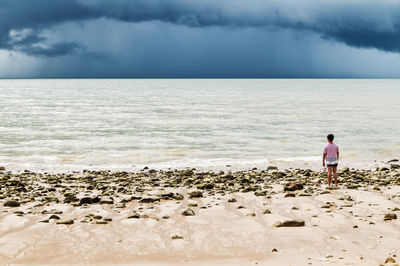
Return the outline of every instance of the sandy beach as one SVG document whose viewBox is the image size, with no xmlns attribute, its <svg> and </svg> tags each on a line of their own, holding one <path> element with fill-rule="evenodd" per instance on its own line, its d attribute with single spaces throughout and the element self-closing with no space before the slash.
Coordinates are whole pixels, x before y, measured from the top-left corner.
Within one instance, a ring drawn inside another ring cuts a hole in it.
<svg viewBox="0 0 400 266">
<path fill-rule="evenodd" d="M 233 172 L 210 172 L 193 170 L 167 171 L 147 169 L 135 173 L 121 172 L 95 172 L 87 171 L 73 174 L 13 173 L 4 171 L 0 173 L 1 190 L 0 239 L 0 263 L 26 264 L 86 264 L 191 265 L 394 265 L 400 261 L 400 220 L 400 168 L 397 161 L 393 161 L 385 167 L 375 170 L 342 169 L 339 174 L 339 188 L 326 186 L 326 173 L 305 169 L 281 170 L 273 168 Z"/>
</svg>

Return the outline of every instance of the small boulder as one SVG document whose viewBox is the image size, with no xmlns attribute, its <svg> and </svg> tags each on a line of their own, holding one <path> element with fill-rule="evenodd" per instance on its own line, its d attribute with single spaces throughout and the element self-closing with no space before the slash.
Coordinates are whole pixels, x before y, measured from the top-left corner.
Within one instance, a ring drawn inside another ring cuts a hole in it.
<svg viewBox="0 0 400 266">
<path fill-rule="evenodd" d="M 161 200 L 160 199 L 160 198 L 156 196 L 152 196 L 150 197 L 145 197 L 140 200 L 139 203 L 153 203 Z"/>
<path fill-rule="evenodd" d="M 388 263 L 395 263 L 396 262 L 394 258 L 392 257 L 388 257 L 387 259 L 386 257 L 385 264 Z"/>
<path fill-rule="evenodd" d="M 305 187 L 301 184 L 297 183 L 291 183 L 293 184 L 289 184 L 284 187 L 284 191 L 292 191 L 301 190 Z"/>
<path fill-rule="evenodd" d="M 140 218 L 140 214 L 136 213 L 133 213 L 133 214 L 127 217 L 127 219 L 133 219 L 131 218 L 138 219 Z"/>
<path fill-rule="evenodd" d="M 193 210 L 189 209 L 188 209 L 183 212 L 182 213 L 183 216 L 194 216 L 195 214 Z"/>
<path fill-rule="evenodd" d="M 63 219 L 65 220 L 60 220 L 56 221 L 56 224 L 63 224 L 67 225 L 74 224 L 74 221 L 71 219 Z"/>
<path fill-rule="evenodd" d="M 272 226 L 277 227 L 300 227 L 305 226 L 305 224 L 304 220 L 287 220 L 283 222 L 277 222 Z"/>
<path fill-rule="evenodd" d="M 19 207 L 21 205 L 20 202 L 19 202 L 15 200 L 10 200 L 6 201 L 3 205 L 5 207 Z"/>
<path fill-rule="evenodd" d="M 384 219 L 385 221 L 388 220 L 392 220 L 397 219 L 397 215 L 394 213 L 389 213 L 384 215 Z"/>
<path fill-rule="evenodd" d="M 203 197 L 203 193 L 200 191 L 192 191 L 194 192 L 190 192 L 189 195 L 190 198 L 196 198 Z"/>
<path fill-rule="evenodd" d="M 115 201 L 111 198 L 105 197 L 100 199 L 100 204 L 113 204 L 114 202 Z"/>
</svg>

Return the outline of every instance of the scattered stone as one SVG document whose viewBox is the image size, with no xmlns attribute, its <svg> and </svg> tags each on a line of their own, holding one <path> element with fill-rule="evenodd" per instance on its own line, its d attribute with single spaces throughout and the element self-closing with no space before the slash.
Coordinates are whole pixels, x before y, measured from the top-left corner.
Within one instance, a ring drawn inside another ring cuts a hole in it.
<svg viewBox="0 0 400 266">
<path fill-rule="evenodd" d="M 20 202 L 19 202 L 15 200 L 10 200 L 6 201 L 3 205 L 5 207 L 19 207 L 21 205 Z"/>
<path fill-rule="evenodd" d="M 300 184 L 292 183 L 293 184 L 289 184 L 284 187 L 284 191 L 291 191 L 302 190 L 304 188 L 303 185 L 304 184 Z"/>
<path fill-rule="evenodd" d="M 104 220 L 98 220 L 97 219 L 96 224 L 108 224 L 108 222 Z"/>
<path fill-rule="evenodd" d="M 63 220 L 58 220 L 57 219 L 56 224 L 62 224 L 69 225 L 74 224 L 74 221 L 71 219 L 65 219 Z"/>
<path fill-rule="evenodd" d="M 263 211 L 263 214 L 271 214 L 271 211 L 268 209 L 267 209 Z"/>
<path fill-rule="evenodd" d="M 397 215 L 394 213 L 389 213 L 384 215 L 384 219 L 385 221 L 388 220 L 392 220 L 397 219 Z"/>
<path fill-rule="evenodd" d="M 347 188 L 348 189 L 358 189 L 359 187 L 359 185 L 355 184 L 350 184 L 352 185 L 348 185 Z"/>
<path fill-rule="evenodd" d="M 287 220 L 283 222 L 277 222 L 272 226 L 277 227 L 300 227 L 305 226 L 305 224 L 304 220 L 299 220 L 295 219 L 297 220 Z"/>
<path fill-rule="evenodd" d="M 174 235 L 170 238 L 174 240 L 179 239 L 183 239 L 183 236 L 175 235 Z"/>
<path fill-rule="evenodd" d="M 385 264 L 388 263 L 395 263 L 396 262 L 394 258 L 392 257 L 388 257 L 387 259 L 386 257 Z"/>
<path fill-rule="evenodd" d="M 287 194 L 286 193 L 284 197 L 286 198 L 287 197 L 295 197 L 297 196 L 293 193 L 288 193 Z"/>
<path fill-rule="evenodd" d="M 234 198 L 230 198 L 229 197 L 228 202 L 233 203 L 238 201 Z"/>
<path fill-rule="evenodd" d="M 249 213 L 245 215 L 248 216 L 254 217 L 257 215 L 253 212 Z"/>
<path fill-rule="evenodd" d="M 156 196 L 151 196 L 153 197 L 148 197 L 142 198 L 140 201 L 139 199 L 139 203 L 152 203 L 160 201 L 160 198 Z"/>
<path fill-rule="evenodd" d="M 47 219 L 49 220 L 54 219 L 59 220 L 60 218 L 60 217 L 54 214 L 52 215 Z"/>
<path fill-rule="evenodd" d="M 278 252 L 278 251 L 275 247 L 274 249 L 273 247 L 272 252 Z"/>
<path fill-rule="evenodd" d="M 194 192 L 190 192 L 189 195 L 190 198 L 196 198 L 203 197 L 203 193 L 200 191 L 192 191 Z"/>
<path fill-rule="evenodd" d="M 99 202 L 101 204 L 113 204 L 114 202 L 115 201 L 111 198 L 104 197 L 106 198 L 101 198 Z"/>
<path fill-rule="evenodd" d="M 138 219 L 140 218 L 140 214 L 136 213 L 133 214 L 127 217 L 127 219 L 133 219 L 131 218 Z"/>
<path fill-rule="evenodd" d="M 183 212 L 182 213 L 183 216 L 194 216 L 195 214 L 193 210 L 189 209 L 188 209 Z"/>
</svg>

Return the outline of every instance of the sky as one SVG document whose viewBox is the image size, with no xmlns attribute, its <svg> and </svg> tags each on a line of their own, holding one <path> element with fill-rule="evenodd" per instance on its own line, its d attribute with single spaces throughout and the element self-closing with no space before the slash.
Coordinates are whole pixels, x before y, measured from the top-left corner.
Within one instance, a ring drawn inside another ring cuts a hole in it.
<svg viewBox="0 0 400 266">
<path fill-rule="evenodd" d="M 400 78 L 400 0 L 394 0 L 111 0 L 0 0 L 0 78 Z"/>
</svg>

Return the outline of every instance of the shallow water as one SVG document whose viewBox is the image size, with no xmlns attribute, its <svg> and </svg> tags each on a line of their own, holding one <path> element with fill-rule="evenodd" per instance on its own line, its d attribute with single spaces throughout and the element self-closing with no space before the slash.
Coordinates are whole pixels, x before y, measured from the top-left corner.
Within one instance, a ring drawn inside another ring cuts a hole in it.
<svg viewBox="0 0 400 266">
<path fill-rule="evenodd" d="M 228 164 L 235 168 L 261 167 L 271 164 L 287 167 L 320 167 L 321 153 L 328 133 L 334 133 L 341 150 L 341 165 L 368 168 L 390 159 L 400 157 L 400 80 L 314 79 L 263 80 L 219 79 L 182 79 L 134 80 L 126 79 L 100 80 L 61 80 L 50 80 L 0 80 L 0 164 L 11 170 L 58 171 L 90 169 L 111 169 L 136 170 L 146 166 L 157 168 L 203 167 L 208 168 L 222 168 Z"/>
</svg>

